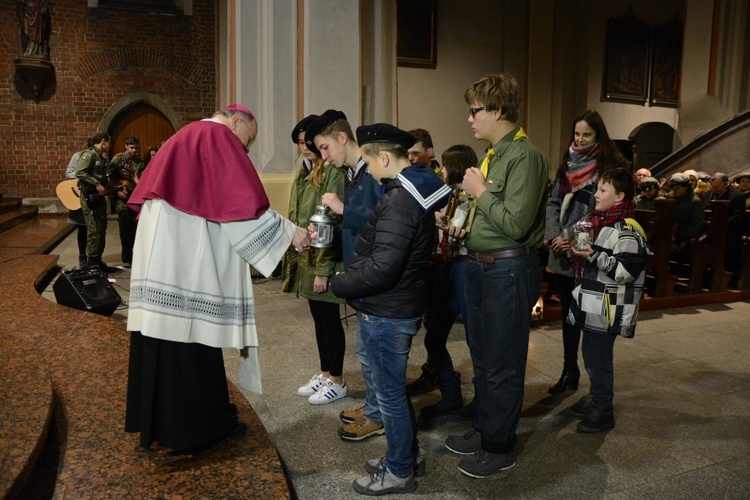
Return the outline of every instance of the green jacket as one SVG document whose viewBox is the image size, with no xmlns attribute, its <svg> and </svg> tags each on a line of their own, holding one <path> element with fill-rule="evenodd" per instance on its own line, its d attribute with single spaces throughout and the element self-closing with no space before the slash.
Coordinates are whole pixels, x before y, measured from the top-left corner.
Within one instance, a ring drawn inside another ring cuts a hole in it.
<svg viewBox="0 0 750 500">
<path fill-rule="evenodd" d="M 343 262 L 340 248 L 314 249 L 298 254 L 293 250 L 287 251 L 283 259 L 282 288 L 283 292 L 294 293 L 309 300 L 340 303 L 345 301 L 337 297 L 329 289 L 321 294 L 315 293 L 313 288 L 315 276 L 332 276 L 337 272 L 343 271 Z M 309 226 L 310 217 L 316 213 L 316 207 L 321 204 L 322 195 L 327 192 L 336 193 L 340 199 L 344 200 L 344 172 L 327 163 L 323 168 L 321 187 L 317 188 L 308 183 L 305 166 L 301 167 L 294 179 L 290 197 L 289 219 L 298 226 L 305 228 Z M 337 224 L 341 225 L 341 217 L 329 211 L 329 214 Z"/>
<path fill-rule="evenodd" d="M 486 185 L 487 189 L 477 200 L 477 209 L 466 245 L 468 250 L 474 252 L 486 252 L 523 246 L 539 247 L 544 239 L 548 174 L 548 166 L 547 159 L 525 135 L 516 139 L 516 135 L 521 129 L 517 127 L 493 146 L 494 154 L 490 160 Z"/>
<path fill-rule="evenodd" d="M 127 195 L 129 196 L 135 188 L 137 182 L 136 180 L 142 173 L 145 168 L 145 164 L 140 158 L 133 156 L 132 158 L 128 152 L 124 152 L 116 155 L 108 165 L 108 176 L 109 180 L 116 184 L 124 184 Z M 116 210 L 118 211 L 129 209 L 127 206 L 127 198 L 124 200 L 116 195 Z"/>
<path fill-rule="evenodd" d="M 107 161 L 96 148 L 92 146 L 83 151 L 79 159 L 76 171 L 76 176 L 80 181 L 94 186 L 100 184 L 105 187 L 107 186 Z"/>
</svg>

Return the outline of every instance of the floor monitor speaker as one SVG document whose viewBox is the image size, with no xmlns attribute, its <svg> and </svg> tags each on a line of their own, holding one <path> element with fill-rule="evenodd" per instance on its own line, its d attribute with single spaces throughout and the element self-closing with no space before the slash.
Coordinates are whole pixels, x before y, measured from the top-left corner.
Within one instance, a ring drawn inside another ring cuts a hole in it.
<svg viewBox="0 0 750 500">
<path fill-rule="evenodd" d="M 94 266 L 70 271 L 63 271 L 53 286 L 53 289 L 57 303 L 73 308 L 87 311 L 106 316 L 111 316 L 123 300 L 109 281 L 106 275 L 100 271 L 98 267 Z"/>
</svg>

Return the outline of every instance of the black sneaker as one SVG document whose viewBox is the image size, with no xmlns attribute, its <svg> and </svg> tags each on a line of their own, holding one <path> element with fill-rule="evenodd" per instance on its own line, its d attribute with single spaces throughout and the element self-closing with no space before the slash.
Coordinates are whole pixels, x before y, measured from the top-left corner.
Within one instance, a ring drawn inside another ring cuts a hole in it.
<svg viewBox="0 0 750 500">
<path fill-rule="evenodd" d="M 445 444 L 446 448 L 455 453 L 462 455 L 472 455 L 481 449 L 481 434 L 473 429 L 460 436 L 450 436 L 446 439 Z"/>
<path fill-rule="evenodd" d="M 409 396 L 416 395 L 429 392 L 437 388 L 436 380 L 435 379 L 434 374 L 425 374 L 424 371 L 419 378 L 412 382 L 406 385 L 406 391 Z"/>
<path fill-rule="evenodd" d="M 470 403 L 456 410 L 455 414 L 461 418 L 469 419 L 473 420 L 477 418 L 478 412 L 478 401 L 475 395 Z"/>
<path fill-rule="evenodd" d="M 615 425 L 612 409 L 611 407 L 604 409 L 594 406 L 590 414 L 580 422 L 577 424 L 577 431 L 585 433 L 594 433 L 613 428 Z"/>
<path fill-rule="evenodd" d="M 485 478 L 498 471 L 506 470 L 515 466 L 516 462 L 514 455 L 511 453 L 506 454 L 492 453 L 482 450 L 480 450 L 471 456 L 461 459 L 459 463 L 458 468 L 461 472 L 468 476 L 476 478 Z"/>
<path fill-rule="evenodd" d="M 592 411 L 594 407 L 593 397 L 594 396 L 590 393 L 583 397 L 576 403 L 569 408 L 570 413 L 579 418 L 586 418 Z"/>
</svg>

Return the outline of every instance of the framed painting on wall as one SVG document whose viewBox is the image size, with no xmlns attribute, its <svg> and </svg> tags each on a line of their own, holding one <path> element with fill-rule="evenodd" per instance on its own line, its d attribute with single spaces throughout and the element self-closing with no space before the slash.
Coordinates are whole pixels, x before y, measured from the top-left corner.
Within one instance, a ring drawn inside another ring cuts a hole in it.
<svg viewBox="0 0 750 500">
<path fill-rule="evenodd" d="M 681 69 L 683 33 L 682 26 L 679 21 L 675 20 L 670 23 L 658 26 L 654 29 L 652 57 L 651 62 L 650 95 L 650 106 L 677 107 L 678 103 L 681 75 Z"/>
<path fill-rule="evenodd" d="M 651 42 L 651 31 L 650 27 L 633 16 L 630 15 L 608 21 L 607 28 L 606 54 L 603 83 L 603 100 L 620 102 L 645 104 L 648 99 L 649 61 Z"/>
<path fill-rule="evenodd" d="M 397 0 L 397 66 L 435 69 L 437 62 L 436 30 L 437 26 L 437 0 Z"/>
</svg>

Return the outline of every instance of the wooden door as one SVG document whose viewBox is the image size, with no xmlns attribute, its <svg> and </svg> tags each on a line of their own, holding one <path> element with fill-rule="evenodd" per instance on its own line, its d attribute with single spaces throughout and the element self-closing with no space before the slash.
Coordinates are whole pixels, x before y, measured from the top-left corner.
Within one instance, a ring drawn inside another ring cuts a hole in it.
<svg viewBox="0 0 750 500">
<path fill-rule="evenodd" d="M 110 158 L 118 153 L 124 151 L 125 139 L 130 136 L 135 136 L 140 140 L 141 152 L 142 157 L 150 146 L 160 147 L 163 142 L 173 135 L 175 131 L 168 119 L 158 110 L 152 106 L 144 103 L 139 103 L 125 109 L 113 120 L 109 131 L 112 141 L 112 146 L 110 150 Z"/>
</svg>

